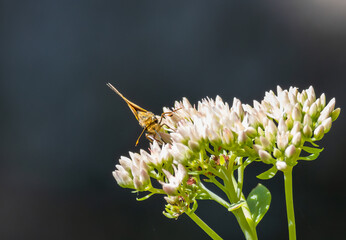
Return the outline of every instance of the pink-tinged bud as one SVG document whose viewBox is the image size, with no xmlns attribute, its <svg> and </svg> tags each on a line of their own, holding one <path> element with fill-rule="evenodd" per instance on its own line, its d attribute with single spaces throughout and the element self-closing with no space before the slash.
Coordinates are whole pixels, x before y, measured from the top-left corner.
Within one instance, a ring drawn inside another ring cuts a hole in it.
<svg viewBox="0 0 346 240">
<path fill-rule="evenodd" d="M 294 145 L 291 145 L 287 147 L 285 151 L 285 155 L 289 158 L 293 157 L 296 152 L 296 149 Z"/>
<path fill-rule="evenodd" d="M 319 140 L 323 138 L 324 134 L 324 129 L 323 125 L 321 125 L 317 127 L 314 131 L 314 136 L 316 140 Z"/>
<path fill-rule="evenodd" d="M 295 106 L 292 113 L 292 117 L 294 121 L 299 121 L 299 123 L 302 119 L 302 114 L 300 109 L 296 106 Z"/>
<path fill-rule="evenodd" d="M 309 102 L 314 102 L 316 99 L 316 97 L 314 89 L 312 86 L 310 86 L 307 91 L 308 97 L 308 99 L 311 101 Z"/>
<path fill-rule="evenodd" d="M 197 142 L 190 140 L 188 143 L 189 148 L 193 151 L 198 151 L 200 148 L 199 144 Z"/>
<path fill-rule="evenodd" d="M 119 186 L 120 186 L 124 188 L 134 188 L 134 185 L 133 181 L 129 175 L 126 171 L 118 170 L 116 170 L 112 172 L 113 176 L 117 182 Z"/>
<path fill-rule="evenodd" d="M 303 123 L 304 127 L 306 125 L 311 126 L 312 124 L 312 120 L 311 116 L 307 113 L 308 114 L 305 114 L 304 118 Z"/>
<path fill-rule="evenodd" d="M 326 119 L 321 123 L 323 124 L 321 124 L 324 128 L 324 133 L 330 132 L 329 131 L 332 125 L 332 118 L 330 117 Z"/>
<path fill-rule="evenodd" d="M 339 108 L 338 108 L 334 110 L 331 115 L 332 119 L 332 121 L 335 121 L 338 117 L 340 113 L 341 109 Z"/>
<path fill-rule="evenodd" d="M 245 142 L 246 142 L 248 137 L 246 135 L 244 131 L 240 131 L 239 133 L 238 140 L 239 144 L 245 144 Z"/>
<path fill-rule="evenodd" d="M 322 107 L 323 109 L 326 105 L 326 97 L 324 93 L 322 93 L 320 97 L 321 108 Z"/>
<path fill-rule="evenodd" d="M 303 133 L 305 137 L 310 138 L 312 135 L 312 130 L 310 126 L 309 125 L 305 125 L 303 129 Z"/>
<path fill-rule="evenodd" d="M 282 156 L 282 152 L 277 148 L 274 148 L 273 155 L 274 157 L 278 159 L 279 158 Z"/>
<path fill-rule="evenodd" d="M 272 159 L 271 155 L 266 151 L 262 150 L 260 150 L 258 154 L 259 154 L 260 159 L 265 163 L 269 164 L 271 159 Z"/>
<path fill-rule="evenodd" d="M 234 142 L 234 136 L 230 129 L 226 128 L 224 128 L 223 131 L 222 137 L 224 142 L 227 144 L 230 144 Z"/>
<path fill-rule="evenodd" d="M 288 144 L 288 135 L 286 134 L 278 134 L 277 137 L 277 145 L 280 150 L 283 151 L 285 150 Z"/>
<path fill-rule="evenodd" d="M 315 117 L 318 111 L 316 103 L 314 102 L 310 107 L 309 111 L 309 115 L 313 118 Z"/>
<path fill-rule="evenodd" d="M 291 134 L 294 135 L 299 132 L 300 132 L 302 128 L 302 124 L 300 122 L 296 121 L 294 124 L 292 129 L 291 130 Z"/>
<path fill-rule="evenodd" d="M 253 148 L 257 153 L 261 150 L 263 150 L 263 147 L 261 145 L 255 144 L 254 143 Z"/>
<path fill-rule="evenodd" d="M 294 145 L 297 147 L 301 145 L 301 142 L 302 136 L 300 132 L 297 133 L 293 136 L 292 143 Z"/>
<path fill-rule="evenodd" d="M 285 171 L 286 171 L 288 166 L 287 166 L 286 162 L 282 161 L 277 161 L 276 164 L 276 168 L 279 170 L 284 172 Z"/>
<path fill-rule="evenodd" d="M 253 127 L 247 127 L 244 132 L 245 132 L 246 135 L 251 138 L 255 137 L 257 134 L 256 128 L 255 130 Z"/>
<path fill-rule="evenodd" d="M 260 136 L 260 141 L 263 147 L 266 149 L 270 148 L 271 144 L 268 139 L 262 136 Z"/>
<path fill-rule="evenodd" d="M 281 132 L 286 132 L 287 130 L 287 126 L 284 119 L 282 118 L 280 118 L 278 126 L 278 131 Z"/>
<path fill-rule="evenodd" d="M 275 124 L 271 119 L 268 123 L 268 125 L 265 129 L 266 133 L 267 132 L 267 128 L 268 128 L 268 132 L 274 135 L 276 135 L 277 131 L 277 128 Z"/>
</svg>

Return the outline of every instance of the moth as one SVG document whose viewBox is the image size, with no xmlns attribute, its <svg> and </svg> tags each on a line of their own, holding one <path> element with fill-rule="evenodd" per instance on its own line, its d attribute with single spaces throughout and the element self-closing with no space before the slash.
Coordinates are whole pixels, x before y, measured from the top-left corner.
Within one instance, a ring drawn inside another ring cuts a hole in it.
<svg viewBox="0 0 346 240">
<path fill-rule="evenodd" d="M 140 139 L 144 132 L 146 132 L 146 138 L 151 141 L 156 140 L 161 143 L 166 142 L 166 143 L 171 142 L 169 134 L 165 133 L 161 131 L 163 126 L 165 125 L 168 127 L 166 124 L 162 124 L 162 120 L 165 115 L 172 116 L 173 112 L 179 109 L 177 109 L 171 112 L 165 112 L 160 115 L 162 116 L 158 118 L 155 114 L 137 105 L 126 98 L 111 84 L 107 82 L 107 86 L 121 97 L 125 101 L 132 112 L 143 129 L 136 142 L 135 146 L 137 146 Z"/>
</svg>

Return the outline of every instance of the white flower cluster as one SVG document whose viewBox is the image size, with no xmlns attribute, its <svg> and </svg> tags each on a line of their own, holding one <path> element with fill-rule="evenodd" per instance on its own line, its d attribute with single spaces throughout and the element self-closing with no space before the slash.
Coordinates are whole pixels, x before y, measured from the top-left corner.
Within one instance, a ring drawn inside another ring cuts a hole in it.
<svg viewBox="0 0 346 240">
<path fill-rule="evenodd" d="M 325 133 L 329 131 L 332 123 L 339 115 L 340 109 L 334 109 L 335 103 L 334 97 L 327 105 L 324 93 L 317 100 L 313 87 L 299 92 L 297 88 L 293 87 L 286 91 L 277 86 L 277 95 L 272 91 L 266 92 L 264 99 L 260 102 L 254 101 L 253 106 L 243 104 L 235 98 L 231 107 L 218 96 L 215 100 L 208 98 L 201 100 L 194 108 L 186 98 L 181 101 L 175 103 L 175 109 L 171 117 L 162 118 L 162 124 L 169 127 L 165 133 L 170 135 L 171 141 L 161 146 L 155 141 L 150 145 L 149 152 L 142 150 L 138 153 L 130 153 L 130 158 L 121 157 L 113 174 L 118 184 L 123 187 L 144 191 L 152 188 L 151 179 L 156 179 L 161 183 L 163 191 L 170 196 L 177 195 L 181 186 L 185 184 L 190 171 L 204 168 L 199 164 L 200 152 L 207 149 L 210 155 L 216 152 L 233 154 L 276 165 L 277 169 L 284 170 L 288 166 L 294 166 L 298 159 L 300 152 L 305 141 L 312 142 L 321 139 Z M 164 108 L 164 112 L 173 112 L 168 108 Z M 209 150 L 211 145 L 214 150 Z"/>
</svg>

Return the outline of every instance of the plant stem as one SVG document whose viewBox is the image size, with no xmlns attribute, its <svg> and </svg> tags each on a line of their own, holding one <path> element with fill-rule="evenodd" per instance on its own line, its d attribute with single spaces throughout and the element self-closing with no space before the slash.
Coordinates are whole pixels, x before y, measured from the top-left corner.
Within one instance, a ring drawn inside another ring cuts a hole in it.
<svg viewBox="0 0 346 240">
<path fill-rule="evenodd" d="M 247 240 L 256 240 L 258 239 L 255 225 L 252 219 L 247 203 L 245 203 L 245 205 L 240 208 L 233 211 L 232 212 L 235 216 Z M 235 203 L 242 199 L 243 197 L 242 192 L 239 198 L 238 195 L 236 191 L 237 185 L 236 181 L 233 176 L 233 173 L 227 174 L 224 170 L 223 172 L 223 179 L 228 192 L 227 196 L 229 196 L 229 199 L 231 203 Z M 243 200 L 247 201 L 246 200 L 245 197 Z"/>
<path fill-rule="evenodd" d="M 296 232 L 295 219 L 294 212 L 293 195 L 292 176 L 292 168 L 284 172 L 285 195 L 286 199 L 287 219 L 288 219 L 289 239 L 290 240 L 296 240 Z"/>
<path fill-rule="evenodd" d="M 222 238 L 215 232 L 203 221 L 193 212 L 186 212 L 187 215 L 201 228 L 213 239 L 216 240 L 222 240 Z"/>
</svg>

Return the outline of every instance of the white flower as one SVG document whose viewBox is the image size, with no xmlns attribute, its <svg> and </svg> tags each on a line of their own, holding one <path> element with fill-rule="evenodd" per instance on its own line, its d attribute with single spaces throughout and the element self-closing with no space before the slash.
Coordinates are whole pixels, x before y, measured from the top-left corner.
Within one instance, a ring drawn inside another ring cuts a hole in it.
<svg viewBox="0 0 346 240">
<path fill-rule="evenodd" d="M 185 168 L 182 164 L 178 164 L 178 168 L 175 167 L 175 165 L 173 165 L 174 172 L 175 176 L 174 176 L 168 171 L 164 169 L 162 169 L 166 176 L 168 181 L 168 183 L 160 181 L 161 184 L 164 191 L 169 195 L 176 195 L 178 189 L 182 182 L 185 178 L 187 175 L 186 169 Z"/>
</svg>

